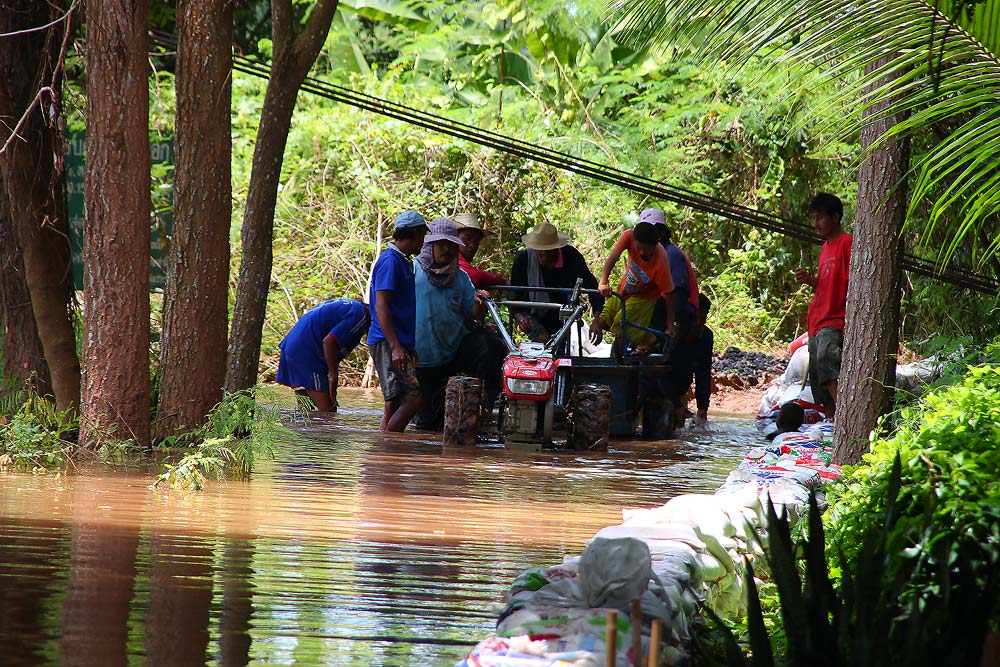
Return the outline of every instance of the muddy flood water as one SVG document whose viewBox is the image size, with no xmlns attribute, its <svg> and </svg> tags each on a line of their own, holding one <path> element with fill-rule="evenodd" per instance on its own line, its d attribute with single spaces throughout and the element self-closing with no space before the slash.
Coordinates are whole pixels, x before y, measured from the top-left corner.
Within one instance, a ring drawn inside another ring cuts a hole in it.
<svg viewBox="0 0 1000 667">
<path fill-rule="evenodd" d="M 573 452 L 516 453 L 488 446 L 455 451 L 443 448 L 434 433 L 383 436 L 375 432 L 381 408 L 373 395 L 355 392 L 341 398 L 347 406 L 334 418 L 291 424 L 300 437 L 280 445 L 274 460 L 260 463 L 251 480 L 212 483 L 204 491 L 187 493 L 151 491 L 152 471 L 78 472 L 69 475 L 0 473 L 0 665 L 172 666 L 277 664 L 358 667 L 452 665 L 493 629 L 498 606 L 513 577 L 524 567 L 553 564 L 578 553 L 599 528 L 621 522 L 621 507 L 654 507 L 683 492 L 713 492 L 756 436 L 748 419 L 713 417 L 710 433 L 681 433 L 682 440 L 659 444 L 615 442 L 610 453 L 584 455 Z"/>
</svg>

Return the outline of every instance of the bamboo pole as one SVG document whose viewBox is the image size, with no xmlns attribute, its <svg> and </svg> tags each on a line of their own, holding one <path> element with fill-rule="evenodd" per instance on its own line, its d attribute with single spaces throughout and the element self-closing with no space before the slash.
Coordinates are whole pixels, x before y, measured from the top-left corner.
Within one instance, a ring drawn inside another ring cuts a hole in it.
<svg viewBox="0 0 1000 667">
<path fill-rule="evenodd" d="M 617 626 L 617 612 L 614 610 L 608 610 L 606 620 L 605 651 L 605 667 L 616 667 Z"/>
<path fill-rule="evenodd" d="M 641 666 L 642 656 L 642 617 L 641 604 L 639 599 L 631 600 L 630 607 L 630 623 L 632 646 L 632 664 Z"/>
<path fill-rule="evenodd" d="M 650 647 L 648 661 L 648 667 L 658 667 L 660 658 L 660 654 L 662 630 L 662 621 L 658 618 L 652 621 Z"/>
</svg>

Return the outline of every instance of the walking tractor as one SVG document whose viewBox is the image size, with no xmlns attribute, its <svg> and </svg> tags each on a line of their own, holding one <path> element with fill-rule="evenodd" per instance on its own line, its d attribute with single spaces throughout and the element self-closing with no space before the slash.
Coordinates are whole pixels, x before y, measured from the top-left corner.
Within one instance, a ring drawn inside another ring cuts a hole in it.
<svg viewBox="0 0 1000 667">
<path fill-rule="evenodd" d="M 599 295 L 598 291 L 582 289 L 579 279 L 574 289 L 531 287 L 530 292 L 552 295 L 568 295 L 567 303 L 486 299 L 485 304 L 508 350 L 502 372 L 502 392 L 499 403 L 498 430 L 500 439 L 507 447 L 529 449 L 552 446 L 556 433 L 566 437 L 568 446 L 577 449 L 607 449 L 609 438 L 633 438 L 640 426 L 645 438 L 664 439 L 672 436 L 673 407 L 661 388 L 669 379 L 668 353 L 638 354 L 627 348 L 608 357 L 588 357 L 579 354 L 580 344 L 570 345 L 574 327 L 578 343 L 587 333 L 582 318 L 586 308 L 582 295 Z M 562 327 L 544 343 L 531 341 L 516 343 L 499 310 L 498 304 L 510 308 L 558 310 Z M 639 325 L 623 321 L 619 340 L 625 341 L 627 328 Z M 526 291 L 526 288 L 496 287 L 497 292 Z M 661 332 L 639 326 L 665 341 L 667 337 Z"/>
</svg>

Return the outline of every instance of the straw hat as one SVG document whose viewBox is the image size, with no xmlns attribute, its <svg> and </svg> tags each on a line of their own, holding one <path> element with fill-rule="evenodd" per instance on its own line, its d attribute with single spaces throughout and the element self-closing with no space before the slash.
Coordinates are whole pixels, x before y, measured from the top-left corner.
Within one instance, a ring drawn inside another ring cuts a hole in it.
<svg viewBox="0 0 1000 667">
<path fill-rule="evenodd" d="M 534 227 L 521 237 L 525 246 L 531 249 L 538 250 L 554 250 L 569 245 L 569 237 L 566 233 L 561 232 L 553 225 L 549 223 L 542 223 Z"/>
<path fill-rule="evenodd" d="M 459 229 L 467 228 L 468 229 L 475 229 L 484 232 L 483 228 L 477 216 L 473 213 L 461 213 L 454 216 L 452 219 Z"/>
</svg>

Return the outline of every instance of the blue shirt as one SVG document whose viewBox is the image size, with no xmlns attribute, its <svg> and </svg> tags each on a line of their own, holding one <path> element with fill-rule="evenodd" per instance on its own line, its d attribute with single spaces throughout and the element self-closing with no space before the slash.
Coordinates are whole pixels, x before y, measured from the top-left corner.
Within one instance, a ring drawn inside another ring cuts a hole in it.
<svg viewBox="0 0 1000 667">
<path fill-rule="evenodd" d="M 371 346 L 385 338 L 378 319 L 376 295 L 378 291 L 389 291 L 392 297 L 389 306 L 393 327 L 400 344 L 405 348 L 411 350 L 415 350 L 415 331 L 416 309 L 414 286 L 414 263 L 391 243 L 380 255 L 373 270 L 369 299 L 371 314 L 371 324 L 367 338 L 367 344 Z"/>
<path fill-rule="evenodd" d="M 321 303 L 304 314 L 281 342 L 280 346 L 291 359 L 324 359 L 323 340 L 329 334 L 336 338 L 340 347 L 338 358 L 342 359 L 358 345 L 365 330 L 365 306 L 361 302 L 345 299 L 336 299 Z"/>
<path fill-rule="evenodd" d="M 468 275 L 460 269 L 450 288 L 435 286 L 428 281 L 426 272 L 417 263 L 416 267 L 417 323 L 416 335 L 418 362 L 419 367 L 443 366 L 453 360 L 463 337 L 468 333 L 466 322 L 471 316 L 475 303 L 474 299 L 475 289 Z"/>
<path fill-rule="evenodd" d="M 665 243 L 664 247 L 666 251 L 669 262 L 671 275 L 675 288 L 678 292 L 677 296 L 683 295 L 684 300 L 687 300 L 689 291 L 687 266 L 683 252 L 677 246 L 672 243 Z"/>
</svg>

